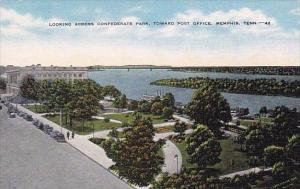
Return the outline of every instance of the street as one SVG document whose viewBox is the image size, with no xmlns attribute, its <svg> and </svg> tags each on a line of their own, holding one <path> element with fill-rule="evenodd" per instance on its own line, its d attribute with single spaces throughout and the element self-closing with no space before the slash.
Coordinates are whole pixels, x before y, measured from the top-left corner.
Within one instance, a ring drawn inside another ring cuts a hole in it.
<svg viewBox="0 0 300 189">
<path fill-rule="evenodd" d="M 47 135 L 22 118 L 9 118 L 6 112 L 6 108 L 0 111 L 0 189 L 58 189 L 62 188 L 67 189 L 111 189 L 125 189 L 131 187 L 124 182 L 120 180 L 105 169 L 66 143 L 58 143 Z"/>
</svg>

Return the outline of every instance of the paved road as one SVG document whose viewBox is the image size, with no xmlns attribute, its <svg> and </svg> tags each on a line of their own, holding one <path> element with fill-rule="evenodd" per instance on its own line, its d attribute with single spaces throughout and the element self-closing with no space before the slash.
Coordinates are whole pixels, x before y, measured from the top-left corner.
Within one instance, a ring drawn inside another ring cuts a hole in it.
<svg viewBox="0 0 300 189">
<path fill-rule="evenodd" d="M 5 109 L 0 111 L 0 189 L 57 189 L 95 189 L 115 189 L 119 188 L 122 189 L 131 188 L 125 183 L 94 162 L 66 143 L 58 143 L 26 121 L 18 117 L 13 119 L 8 118 Z"/>
</svg>

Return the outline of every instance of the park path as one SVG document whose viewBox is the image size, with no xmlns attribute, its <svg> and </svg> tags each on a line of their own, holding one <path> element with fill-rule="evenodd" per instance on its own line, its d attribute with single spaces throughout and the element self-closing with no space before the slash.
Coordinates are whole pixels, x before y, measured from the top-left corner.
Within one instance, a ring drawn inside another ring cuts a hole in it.
<svg viewBox="0 0 300 189">
<path fill-rule="evenodd" d="M 246 175 L 252 173 L 266 172 L 272 170 L 272 168 L 268 168 L 262 169 L 264 168 L 254 167 L 256 168 L 251 168 L 246 170 L 240 171 L 239 171 L 232 173 L 220 176 L 219 178 L 221 179 L 226 178 L 232 178 L 237 175 L 241 176 Z"/>
<path fill-rule="evenodd" d="M 170 141 L 171 140 L 166 140 L 166 144 L 163 147 L 163 152 L 165 157 L 164 160 L 164 164 L 163 169 L 162 167 L 163 172 L 168 172 L 169 174 L 178 173 L 180 172 L 182 164 L 182 155 L 180 151 L 175 144 Z M 177 155 L 177 159 L 176 157 Z"/>
</svg>

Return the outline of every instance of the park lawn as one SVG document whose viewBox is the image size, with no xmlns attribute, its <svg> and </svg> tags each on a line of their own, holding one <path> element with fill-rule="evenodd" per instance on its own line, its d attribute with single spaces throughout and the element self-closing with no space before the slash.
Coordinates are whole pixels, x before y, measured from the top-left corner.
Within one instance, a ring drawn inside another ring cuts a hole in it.
<svg viewBox="0 0 300 189">
<path fill-rule="evenodd" d="M 271 124 L 273 124 L 273 120 L 272 118 L 268 118 L 262 117 L 264 118 L 261 118 L 253 120 L 244 119 L 240 119 L 240 125 L 246 126 L 247 127 L 251 126 L 251 125 L 259 122 L 260 121 L 262 125 Z"/>
<path fill-rule="evenodd" d="M 247 156 L 246 154 L 239 151 L 240 147 L 240 145 L 234 143 L 232 139 L 228 138 L 229 139 L 225 139 L 219 140 L 222 150 L 221 154 L 219 157 L 222 161 L 213 166 L 212 166 L 208 168 L 213 168 L 218 170 L 221 175 L 230 173 L 234 172 L 251 168 L 247 163 Z M 196 166 L 198 165 L 187 162 L 188 156 L 188 155 L 185 149 L 186 147 L 186 143 L 183 139 L 183 141 L 179 143 L 175 143 L 181 152 L 182 156 L 182 167 L 185 168 L 193 168 L 198 167 Z M 234 161 L 234 165 L 231 164 L 232 160 Z"/>
<path fill-rule="evenodd" d="M 247 154 L 240 151 L 240 146 L 241 145 L 234 143 L 232 138 L 227 138 L 229 139 L 225 139 L 219 140 L 222 150 L 221 155 L 218 157 L 222 160 L 219 163 L 211 167 L 219 170 L 221 174 L 226 174 L 242 170 L 245 170 L 251 168 L 247 162 L 247 158 L 248 160 Z"/>
<path fill-rule="evenodd" d="M 35 113 L 47 113 L 47 109 L 45 105 L 37 104 L 39 105 L 24 105 L 22 106 L 29 110 Z"/>
<path fill-rule="evenodd" d="M 132 122 L 133 118 L 132 113 L 115 113 L 117 114 L 112 114 L 104 115 L 104 117 L 105 117 L 116 120 L 123 122 L 126 122 L 130 124 Z M 153 124 L 157 124 L 165 122 L 164 120 L 166 119 L 162 118 L 162 116 L 158 116 L 151 114 L 147 114 L 141 113 L 142 116 L 148 118 L 149 116 L 152 120 Z"/>
<path fill-rule="evenodd" d="M 122 125 L 118 123 L 109 122 L 107 123 L 103 120 L 93 119 L 89 121 L 85 121 L 84 126 L 83 128 L 82 126 L 82 122 L 78 120 L 74 119 L 73 120 L 73 129 L 75 132 L 76 133 L 82 135 L 89 134 L 93 132 L 93 125 L 91 124 L 94 124 L 95 132 L 98 131 L 107 130 L 119 127 Z M 60 116 L 58 115 L 46 115 L 48 116 L 44 116 L 51 121 L 56 122 L 54 123 L 60 124 Z M 63 127 L 71 130 L 69 127 L 69 123 L 66 127 L 65 121 L 65 117 L 64 116 L 62 117 Z"/>
<path fill-rule="evenodd" d="M 163 127 L 159 127 L 155 128 L 155 132 L 157 133 L 161 133 L 172 132 L 174 130 L 174 126 L 165 126 Z"/>
</svg>

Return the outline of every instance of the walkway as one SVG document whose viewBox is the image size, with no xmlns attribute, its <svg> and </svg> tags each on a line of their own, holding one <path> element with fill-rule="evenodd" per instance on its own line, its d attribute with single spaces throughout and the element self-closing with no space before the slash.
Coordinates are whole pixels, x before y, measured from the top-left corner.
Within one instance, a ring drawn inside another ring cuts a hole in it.
<svg viewBox="0 0 300 189">
<path fill-rule="evenodd" d="M 103 167 L 108 168 L 113 164 L 112 160 L 107 157 L 105 151 L 101 148 L 88 140 L 87 139 L 86 137 L 79 135 L 75 134 L 75 139 L 73 140 L 67 140 L 68 143 L 75 148 L 96 162 L 102 165 Z M 61 127 L 57 124 L 45 118 L 40 115 L 30 111 L 22 106 L 18 106 L 18 109 L 22 111 L 31 115 L 35 119 L 37 119 L 46 124 L 49 124 L 55 130 L 62 131 L 62 132 L 66 137 L 66 134 L 69 130 L 66 129 Z"/>
<path fill-rule="evenodd" d="M 272 168 L 260 169 L 262 168 L 256 167 L 254 168 L 252 168 L 245 170 L 232 173 L 220 176 L 219 178 L 221 179 L 226 178 L 232 178 L 237 175 L 241 176 L 252 173 L 258 173 L 263 171 L 263 172 L 272 170 Z"/>
<path fill-rule="evenodd" d="M 169 172 L 167 173 L 171 174 L 180 172 L 182 164 L 182 155 L 180 151 L 175 144 L 170 141 L 171 140 L 166 140 L 166 144 L 163 147 L 164 157 L 165 155 L 164 163 L 164 167 L 161 169 L 165 172 Z M 178 159 L 176 157 L 177 155 Z"/>
</svg>

